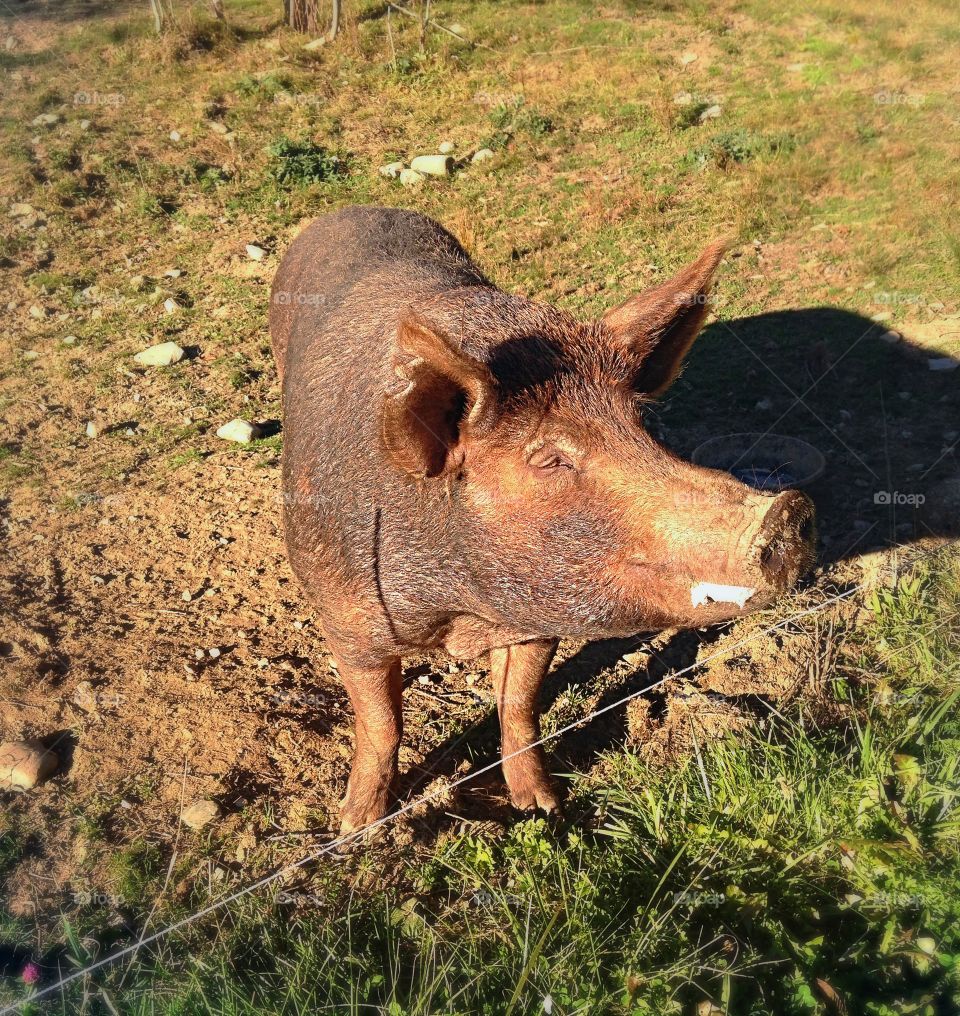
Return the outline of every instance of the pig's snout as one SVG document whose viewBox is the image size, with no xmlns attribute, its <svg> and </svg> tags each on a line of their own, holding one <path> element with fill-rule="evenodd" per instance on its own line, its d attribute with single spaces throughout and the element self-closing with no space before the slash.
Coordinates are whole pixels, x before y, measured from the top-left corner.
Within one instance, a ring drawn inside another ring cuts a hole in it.
<svg viewBox="0 0 960 1016">
<path fill-rule="evenodd" d="M 758 566 L 766 584 L 779 591 L 790 587 L 812 565 L 815 551 L 815 513 L 812 501 L 799 491 L 791 490 L 780 494 L 769 501 L 753 544 L 750 555 L 752 562 Z"/>
</svg>

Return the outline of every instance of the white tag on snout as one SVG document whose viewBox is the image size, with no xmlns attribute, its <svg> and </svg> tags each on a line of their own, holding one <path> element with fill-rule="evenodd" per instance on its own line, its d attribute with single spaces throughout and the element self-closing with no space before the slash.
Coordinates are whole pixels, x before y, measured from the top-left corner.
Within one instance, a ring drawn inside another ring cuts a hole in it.
<svg viewBox="0 0 960 1016">
<path fill-rule="evenodd" d="M 742 608 L 750 597 L 756 592 L 755 588 L 700 582 L 691 587 L 690 593 L 692 606 L 697 607 L 710 602 L 718 602 L 733 603 Z"/>
</svg>

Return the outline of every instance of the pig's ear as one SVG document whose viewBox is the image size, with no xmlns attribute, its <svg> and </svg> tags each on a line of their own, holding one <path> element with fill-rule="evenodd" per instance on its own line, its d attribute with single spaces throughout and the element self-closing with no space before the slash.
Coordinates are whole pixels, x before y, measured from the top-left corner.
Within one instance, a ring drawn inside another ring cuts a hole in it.
<svg viewBox="0 0 960 1016">
<path fill-rule="evenodd" d="M 727 247 L 726 241 L 718 241 L 706 248 L 697 260 L 683 269 L 669 281 L 631 298 L 619 306 L 608 310 L 602 320 L 612 341 L 636 358 L 637 370 L 633 386 L 639 391 L 656 395 L 664 391 L 678 375 L 684 358 L 697 335 L 708 313 L 708 296 L 713 275 Z"/>
<path fill-rule="evenodd" d="M 490 422 L 495 411 L 495 382 L 486 365 L 465 353 L 449 338 L 412 311 L 408 311 L 399 323 L 393 366 L 398 380 L 395 391 L 387 395 L 383 411 L 382 430 L 385 447 L 395 463 L 411 474 L 422 478 L 437 476 L 445 472 L 456 459 L 455 453 L 468 430 L 479 431 Z"/>
</svg>

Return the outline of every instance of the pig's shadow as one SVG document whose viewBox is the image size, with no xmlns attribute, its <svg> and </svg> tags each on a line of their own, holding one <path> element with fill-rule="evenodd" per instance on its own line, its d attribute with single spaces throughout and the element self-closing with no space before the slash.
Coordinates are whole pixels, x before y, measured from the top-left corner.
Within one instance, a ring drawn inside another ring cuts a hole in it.
<svg viewBox="0 0 960 1016">
<path fill-rule="evenodd" d="M 954 339 L 945 327 L 938 341 L 911 342 L 909 325 L 900 341 L 890 342 L 889 325 L 843 309 L 823 307 L 776 312 L 717 322 L 706 328 L 690 355 L 684 374 L 653 412 L 653 425 L 668 444 L 687 457 L 702 441 L 720 434 L 750 431 L 800 437 L 822 451 L 827 463 L 824 473 L 807 491 L 817 504 L 821 563 L 840 562 L 871 550 L 911 543 L 927 536 L 957 536 L 958 506 L 938 504 L 940 483 L 958 472 L 956 452 L 960 427 L 960 371 L 931 371 L 927 360 L 959 354 L 960 324 Z M 593 710 L 654 684 L 667 670 L 677 670 L 695 663 L 701 644 L 714 641 L 724 630 L 722 626 L 703 632 L 680 632 L 648 667 L 633 671 L 621 661 L 625 654 L 644 645 L 643 637 L 590 643 L 551 672 L 541 693 L 542 708 L 547 709 L 568 689 L 588 686 L 606 671 L 618 670 Z M 431 776 L 452 776 L 464 758 L 474 759 L 474 771 L 491 763 L 500 744 L 497 717 L 493 710 L 480 722 L 434 749 L 405 781 L 405 796 Z M 612 709 L 553 743 L 553 771 L 588 768 L 599 753 L 626 740 L 626 708 Z M 471 785 L 456 801 L 458 814 L 480 818 L 507 807 L 501 774 L 495 769 Z M 876 293 L 870 312 L 889 309 L 891 301 Z"/>
</svg>

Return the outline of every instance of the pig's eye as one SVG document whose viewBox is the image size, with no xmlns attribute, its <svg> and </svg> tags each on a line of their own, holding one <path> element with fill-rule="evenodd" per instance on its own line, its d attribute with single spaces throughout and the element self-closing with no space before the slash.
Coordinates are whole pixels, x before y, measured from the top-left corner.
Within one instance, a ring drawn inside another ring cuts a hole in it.
<svg viewBox="0 0 960 1016">
<path fill-rule="evenodd" d="M 545 444 L 532 453 L 527 463 L 533 468 L 543 472 L 564 471 L 562 470 L 576 471 L 576 465 L 570 456 L 553 444 Z"/>
</svg>

